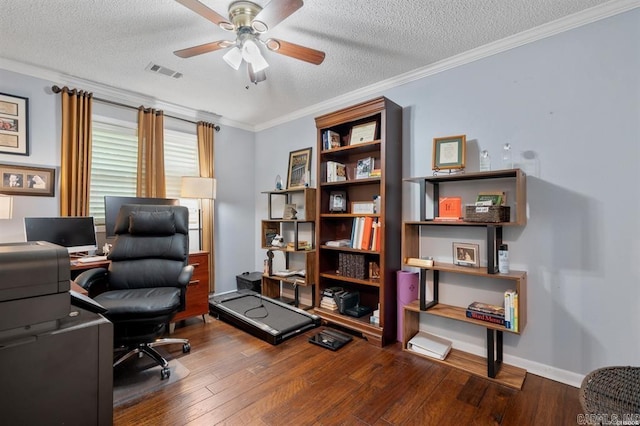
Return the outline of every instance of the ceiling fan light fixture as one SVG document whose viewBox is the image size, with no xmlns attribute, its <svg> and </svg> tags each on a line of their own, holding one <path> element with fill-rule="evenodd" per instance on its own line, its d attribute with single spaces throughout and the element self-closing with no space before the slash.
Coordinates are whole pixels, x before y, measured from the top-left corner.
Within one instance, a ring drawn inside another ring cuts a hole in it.
<svg viewBox="0 0 640 426">
<path fill-rule="evenodd" d="M 255 72 L 259 72 L 267 68 L 269 65 L 266 60 L 262 55 L 258 46 L 253 40 L 247 40 L 243 43 L 242 54 L 242 58 L 250 64 L 252 68 Z"/>
<path fill-rule="evenodd" d="M 239 48 L 235 47 L 229 50 L 223 57 L 223 58 L 228 65 L 236 70 L 239 70 L 241 64 L 243 59 L 243 53 Z"/>
<path fill-rule="evenodd" d="M 267 25 L 264 22 L 256 20 L 253 20 L 251 25 L 254 31 L 258 32 L 259 33 L 265 33 L 269 29 Z"/>
<path fill-rule="evenodd" d="M 281 45 L 280 44 L 277 40 L 271 39 L 267 39 L 269 40 L 266 40 L 265 44 L 268 49 L 272 51 L 276 51 L 280 49 Z"/>
</svg>

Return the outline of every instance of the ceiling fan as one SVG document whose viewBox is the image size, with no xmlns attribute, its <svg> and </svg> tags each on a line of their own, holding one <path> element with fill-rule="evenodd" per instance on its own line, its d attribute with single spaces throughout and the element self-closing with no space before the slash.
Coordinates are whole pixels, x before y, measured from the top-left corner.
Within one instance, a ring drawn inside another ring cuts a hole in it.
<svg viewBox="0 0 640 426">
<path fill-rule="evenodd" d="M 269 66 L 260 49 L 260 44 L 270 51 L 317 65 L 321 64 L 326 56 L 324 52 L 274 38 L 260 39 L 261 35 L 274 27 L 303 6 L 303 0 L 271 0 L 264 8 L 250 1 L 234 1 L 228 8 L 228 19 L 196 0 L 176 0 L 176 1 L 217 25 L 224 30 L 236 33 L 236 40 L 220 40 L 192 47 L 174 51 L 174 54 L 182 58 L 187 58 L 223 49 L 230 49 L 222 58 L 233 68 L 238 70 L 244 59 L 247 64 L 250 80 L 255 84 L 266 79 L 265 69 Z"/>
</svg>

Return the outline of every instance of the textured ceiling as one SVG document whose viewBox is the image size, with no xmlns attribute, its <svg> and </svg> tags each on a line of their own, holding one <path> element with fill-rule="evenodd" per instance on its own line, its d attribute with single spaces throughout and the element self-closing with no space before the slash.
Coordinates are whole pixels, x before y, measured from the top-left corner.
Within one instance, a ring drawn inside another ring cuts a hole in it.
<svg viewBox="0 0 640 426">
<path fill-rule="evenodd" d="M 270 52 L 263 53 L 270 65 L 266 71 L 267 80 L 256 85 L 250 83 L 245 69 L 233 70 L 221 59 L 225 51 L 217 51 L 186 59 L 175 56 L 172 51 L 234 36 L 173 0 L 134 1 L 130 0 L 0 0 L 0 67 L 5 59 L 108 86 L 127 90 L 169 103 L 217 114 L 230 121 L 252 128 L 342 95 L 412 71 L 487 44 L 605 3 L 626 3 L 630 1 L 580 0 L 307 0 L 304 6 L 265 34 L 326 52 L 326 60 L 318 66 Z M 184 78 L 174 79 L 144 70 L 152 62 L 182 73 Z M 230 0 L 201 0 L 206 5 L 226 17 Z M 264 7 L 269 0 L 254 0 Z"/>
</svg>

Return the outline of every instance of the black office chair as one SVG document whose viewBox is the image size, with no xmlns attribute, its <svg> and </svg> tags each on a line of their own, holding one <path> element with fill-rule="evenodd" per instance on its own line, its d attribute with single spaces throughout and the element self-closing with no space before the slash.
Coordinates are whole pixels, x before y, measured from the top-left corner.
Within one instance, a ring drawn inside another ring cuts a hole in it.
<svg viewBox="0 0 640 426">
<path fill-rule="evenodd" d="M 185 308 L 186 287 L 193 273 L 193 266 L 187 265 L 189 248 L 188 229 L 188 208 L 180 206 L 122 205 L 115 226 L 116 239 L 108 256 L 111 263 L 108 269 L 100 268 L 85 271 L 76 278 L 76 282 L 88 291 L 92 298 L 108 310 L 104 315 L 114 324 L 115 367 L 135 354 L 146 354 L 161 366 L 161 380 L 171 375 L 167 360 L 153 348 L 160 345 L 182 343 L 184 353 L 191 351 L 188 339 L 160 338 L 175 314 Z"/>
</svg>

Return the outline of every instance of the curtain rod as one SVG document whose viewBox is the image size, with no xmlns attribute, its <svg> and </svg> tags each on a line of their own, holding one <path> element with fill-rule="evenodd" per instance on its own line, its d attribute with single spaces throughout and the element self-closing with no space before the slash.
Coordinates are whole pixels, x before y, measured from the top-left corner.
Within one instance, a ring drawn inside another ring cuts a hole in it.
<svg viewBox="0 0 640 426">
<path fill-rule="evenodd" d="M 133 106 L 114 101 L 104 99 L 93 96 L 91 97 L 96 101 L 114 105 L 125 108 L 138 110 L 138 108 Z M 163 114 L 167 117 L 198 125 L 198 123 L 184 118 L 174 116 L 167 114 Z M 54 93 L 60 93 L 63 89 L 56 85 L 51 88 Z M 214 124 L 213 126 L 216 132 L 219 132 L 221 129 L 219 125 Z"/>
</svg>

